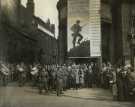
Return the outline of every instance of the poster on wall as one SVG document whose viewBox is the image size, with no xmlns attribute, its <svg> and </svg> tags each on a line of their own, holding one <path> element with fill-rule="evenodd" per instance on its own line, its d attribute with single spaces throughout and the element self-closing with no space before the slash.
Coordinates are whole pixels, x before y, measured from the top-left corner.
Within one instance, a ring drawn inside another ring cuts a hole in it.
<svg viewBox="0 0 135 107">
<path fill-rule="evenodd" d="M 100 7 L 100 0 L 68 0 L 68 28 L 67 26 L 68 34 L 67 38 L 68 42 L 68 57 L 96 57 L 101 56 L 100 47 L 101 38 L 100 25 L 100 11 L 99 13 Z"/>
</svg>

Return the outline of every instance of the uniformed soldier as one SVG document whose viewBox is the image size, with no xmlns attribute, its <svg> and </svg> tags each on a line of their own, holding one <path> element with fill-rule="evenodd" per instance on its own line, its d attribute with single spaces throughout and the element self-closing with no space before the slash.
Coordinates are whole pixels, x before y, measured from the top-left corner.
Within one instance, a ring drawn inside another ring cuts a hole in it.
<svg viewBox="0 0 135 107">
<path fill-rule="evenodd" d="M 48 65 L 48 72 L 49 78 L 48 83 L 49 87 L 48 85 L 50 91 L 52 91 L 52 86 L 53 82 L 52 84 L 53 80 L 52 73 L 53 68 L 52 70 L 52 65 Z"/>
<path fill-rule="evenodd" d="M 70 66 L 69 65 L 67 69 L 68 73 L 68 88 L 70 89 L 72 86 L 72 76 L 71 75 L 72 71 L 72 67 Z"/>
<path fill-rule="evenodd" d="M 78 90 L 80 81 L 79 80 L 79 66 L 76 65 L 75 70 L 75 80 L 76 90 Z"/>
<path fill-rule="evenodd" d="M 125 77 L 123 83 L 124 81 L 124 96 L 125 100 L 131 100 L 130 92 L 131 88 L 131 86 L 135 87 L 135 82 L 134 84 L 135 80 L 133 78 L 133 73 L 134 75 L 132 67 L 129 65 L 125 65 L 124 69 L 125 67 L 124 71 Z"/>
<path fill-rule="evenodd" d="M 113 68 L 111 69 L 112 71 L 112 80 L 111 78 L 110 83 L 112 87 L 112 89 L 113 99 L 116 100 L 117 100 L 118 94 L 118 90 L 116 82 L 117 80 L 116 71 L 117 70 Z"/>
<path fill-rule="evenodd" d="M 35 65 L 31 66 L 31 73 L 33 85 L 32 83 L 33 88 L 35 86 L 37 86 L 38 76 L 39 68 L 38 70 L 38 65 L 37 64 L 33 64 Z"/>
<path fill-rule="evenodd" d="M 57 69 L 57 65 L 54 65 L 52 75 L 52 80 L 53 78 L 52 82 L 53 80 L 52 84 L 53 82 L 52 87 L 54 89 L 56 89 L 56 75 Z"/>
<path fill-rule="evenodd" d="M 117 79 L 118 93 L 118 100 L 122 101 L 126 100 L 127 96 L 128 96 L 126 91 L 127 89 L 127 85 L 128 87 L 127 82 L 127 69 L 123 67 L 122 68 L 118 68 L 117 71 Z"/>
<path fill-rule="evenodd" d="M 15 79 L 15 65 L 14 64 L 10 64 L 10 68 L 11 76 L 11 81 L 14 81 Z"/>
<path fill-rule="evenodd" d="M 48 90 L 48 72 L 47 71 L 44 67 L 40 69 L 39 74 L 39 93 L 41 94 L 43 90 L 45 90 L 47 94 Z"/>
<path fill-rule="evenodd" d="M 105 72 L 107 71 L 107 67 L 105 63 L 102 64 L 101 77 L 101 87 L 104 88 L 105 88 Z"/>
<path fill-rule="evenodd" d="M 56 91 L 58 97 L 62 92 L 63 86 L 63 72 L 62 67 L 59 66 L 56 74 Z"/>
<path fill-rule="evenodd" d="M 90 64 L 88 67 L 88 69 L 85 75 L 86 81 L 86 86 L 89 88 L 93 87 L 92 86 L 92 68 Z"/>
<path fill-rule="evenodd" d="M 128 80 L 129 90 L 130 100 L 131 100 L 135 101 L 135 73 L 133 68 L 131 67 L 129 67 L 130 72 L 128 74 Z"/>
<path fill-rule="evenodd" d="M 24 85 L 26 78 L 25 66 L 24 63 L 20 63 L 22 64 L 18 64 L 17 67 L 18 74 L 19 78 L 18 77 L 19 81 L 19 85 L 20 87 Z"/>
<path fill-rule="evenodd" d="M 68 74 L 67 69 L 65 64 L 62 69 L 63 69 L 63 76 L 64 74 L 63 79 L 63 87 L 65 91 L 67 88 L 67 84 Z"/>
<path fill-rule="evenodd" d="M 107 67 L 105 71 L 104 72 L 103 77 L 104 75 L 103 79 L 104 77 L 104 88 L 109 89 L 110 87 L 110 82 L 109 84 L 111 74 L 110 70 L 111 69 Z"/>
<path fill-rule="evenodd" d="M 126 67 L 124 67 L 124 69 L 122 73 L 122 77 L 123 85 L 123 90 L 124 100 L 128 100 L 129 98 L 129 89 L 128 85 L 129 87 L 128 80 L 128 68 Z"/>
<path fill-rule="evenodd" d="M 75 89 L 76 87 L 76 82 L 75 73 L 75 69 L 76 65 L 74 65 L 76 64 L 72 65 L 71 76 L 71 83 L 72 81 L 71 85 L 72 83 L 72 88 Z"/>
</svg>

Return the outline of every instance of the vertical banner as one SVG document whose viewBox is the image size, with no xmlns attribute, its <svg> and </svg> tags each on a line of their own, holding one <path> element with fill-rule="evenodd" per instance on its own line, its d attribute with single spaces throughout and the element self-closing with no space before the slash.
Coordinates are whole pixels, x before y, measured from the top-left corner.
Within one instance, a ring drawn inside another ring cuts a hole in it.
<svg viewBox="0 0 135 107">
<path fill-rule="evenodd" d="M 100 6 L 100 0 L 68 0 L 68 38 L 67 36 L 68 44 L 68 56 L 71 57 L 92 57 L 101 56 L 100 47 L 101 38 L 100 27 L 100 12 L 99 14 Z"/>
</svg>

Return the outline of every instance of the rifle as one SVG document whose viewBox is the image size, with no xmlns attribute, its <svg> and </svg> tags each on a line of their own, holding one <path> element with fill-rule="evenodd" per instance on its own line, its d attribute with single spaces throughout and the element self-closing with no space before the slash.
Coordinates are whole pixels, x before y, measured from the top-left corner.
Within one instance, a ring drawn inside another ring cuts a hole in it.
<svg viewBox="0 0 135 107">
<path fill-rule="evenodd" d="M 82 28 L 86 26 L 87 25 L 89 24 L 87 23 L 81 26 Z"/>
<path fill-rule="evenodd" d="M 76 32 L 75 24 L 71 27 L 71 29 L 73 32 Z M 80 28 L 82 28 L 85 27 L 88 23 L 84 24 L 84 25 L 80 26 Z M 79 27 L 79 26 L 78 27 Z"/>
</svg>

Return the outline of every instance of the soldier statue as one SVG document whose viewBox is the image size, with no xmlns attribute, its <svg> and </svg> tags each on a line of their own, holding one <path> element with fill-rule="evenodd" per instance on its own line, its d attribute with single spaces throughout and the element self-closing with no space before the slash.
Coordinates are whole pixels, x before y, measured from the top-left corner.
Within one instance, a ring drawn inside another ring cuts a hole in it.
<svg viewBox="0 0 135 107">
<path fill-rule="evenodd" d="M 80 20 L 78 20 L 77 19 L 76 24 L 75 24 L 71 27 L 72 33 L 73 31 L 72 35 L 73 39 L 72 44 L 73 42 L 73 47 L 75 47 L 76 41 L 77 37 L 79 37 L 78 41 L 77 42 L 80 46 L 80 42 L 82 41 L 83 37 L 80 33 L 82 29 L 82 27 L 80 25 Z"/>
</svg>

